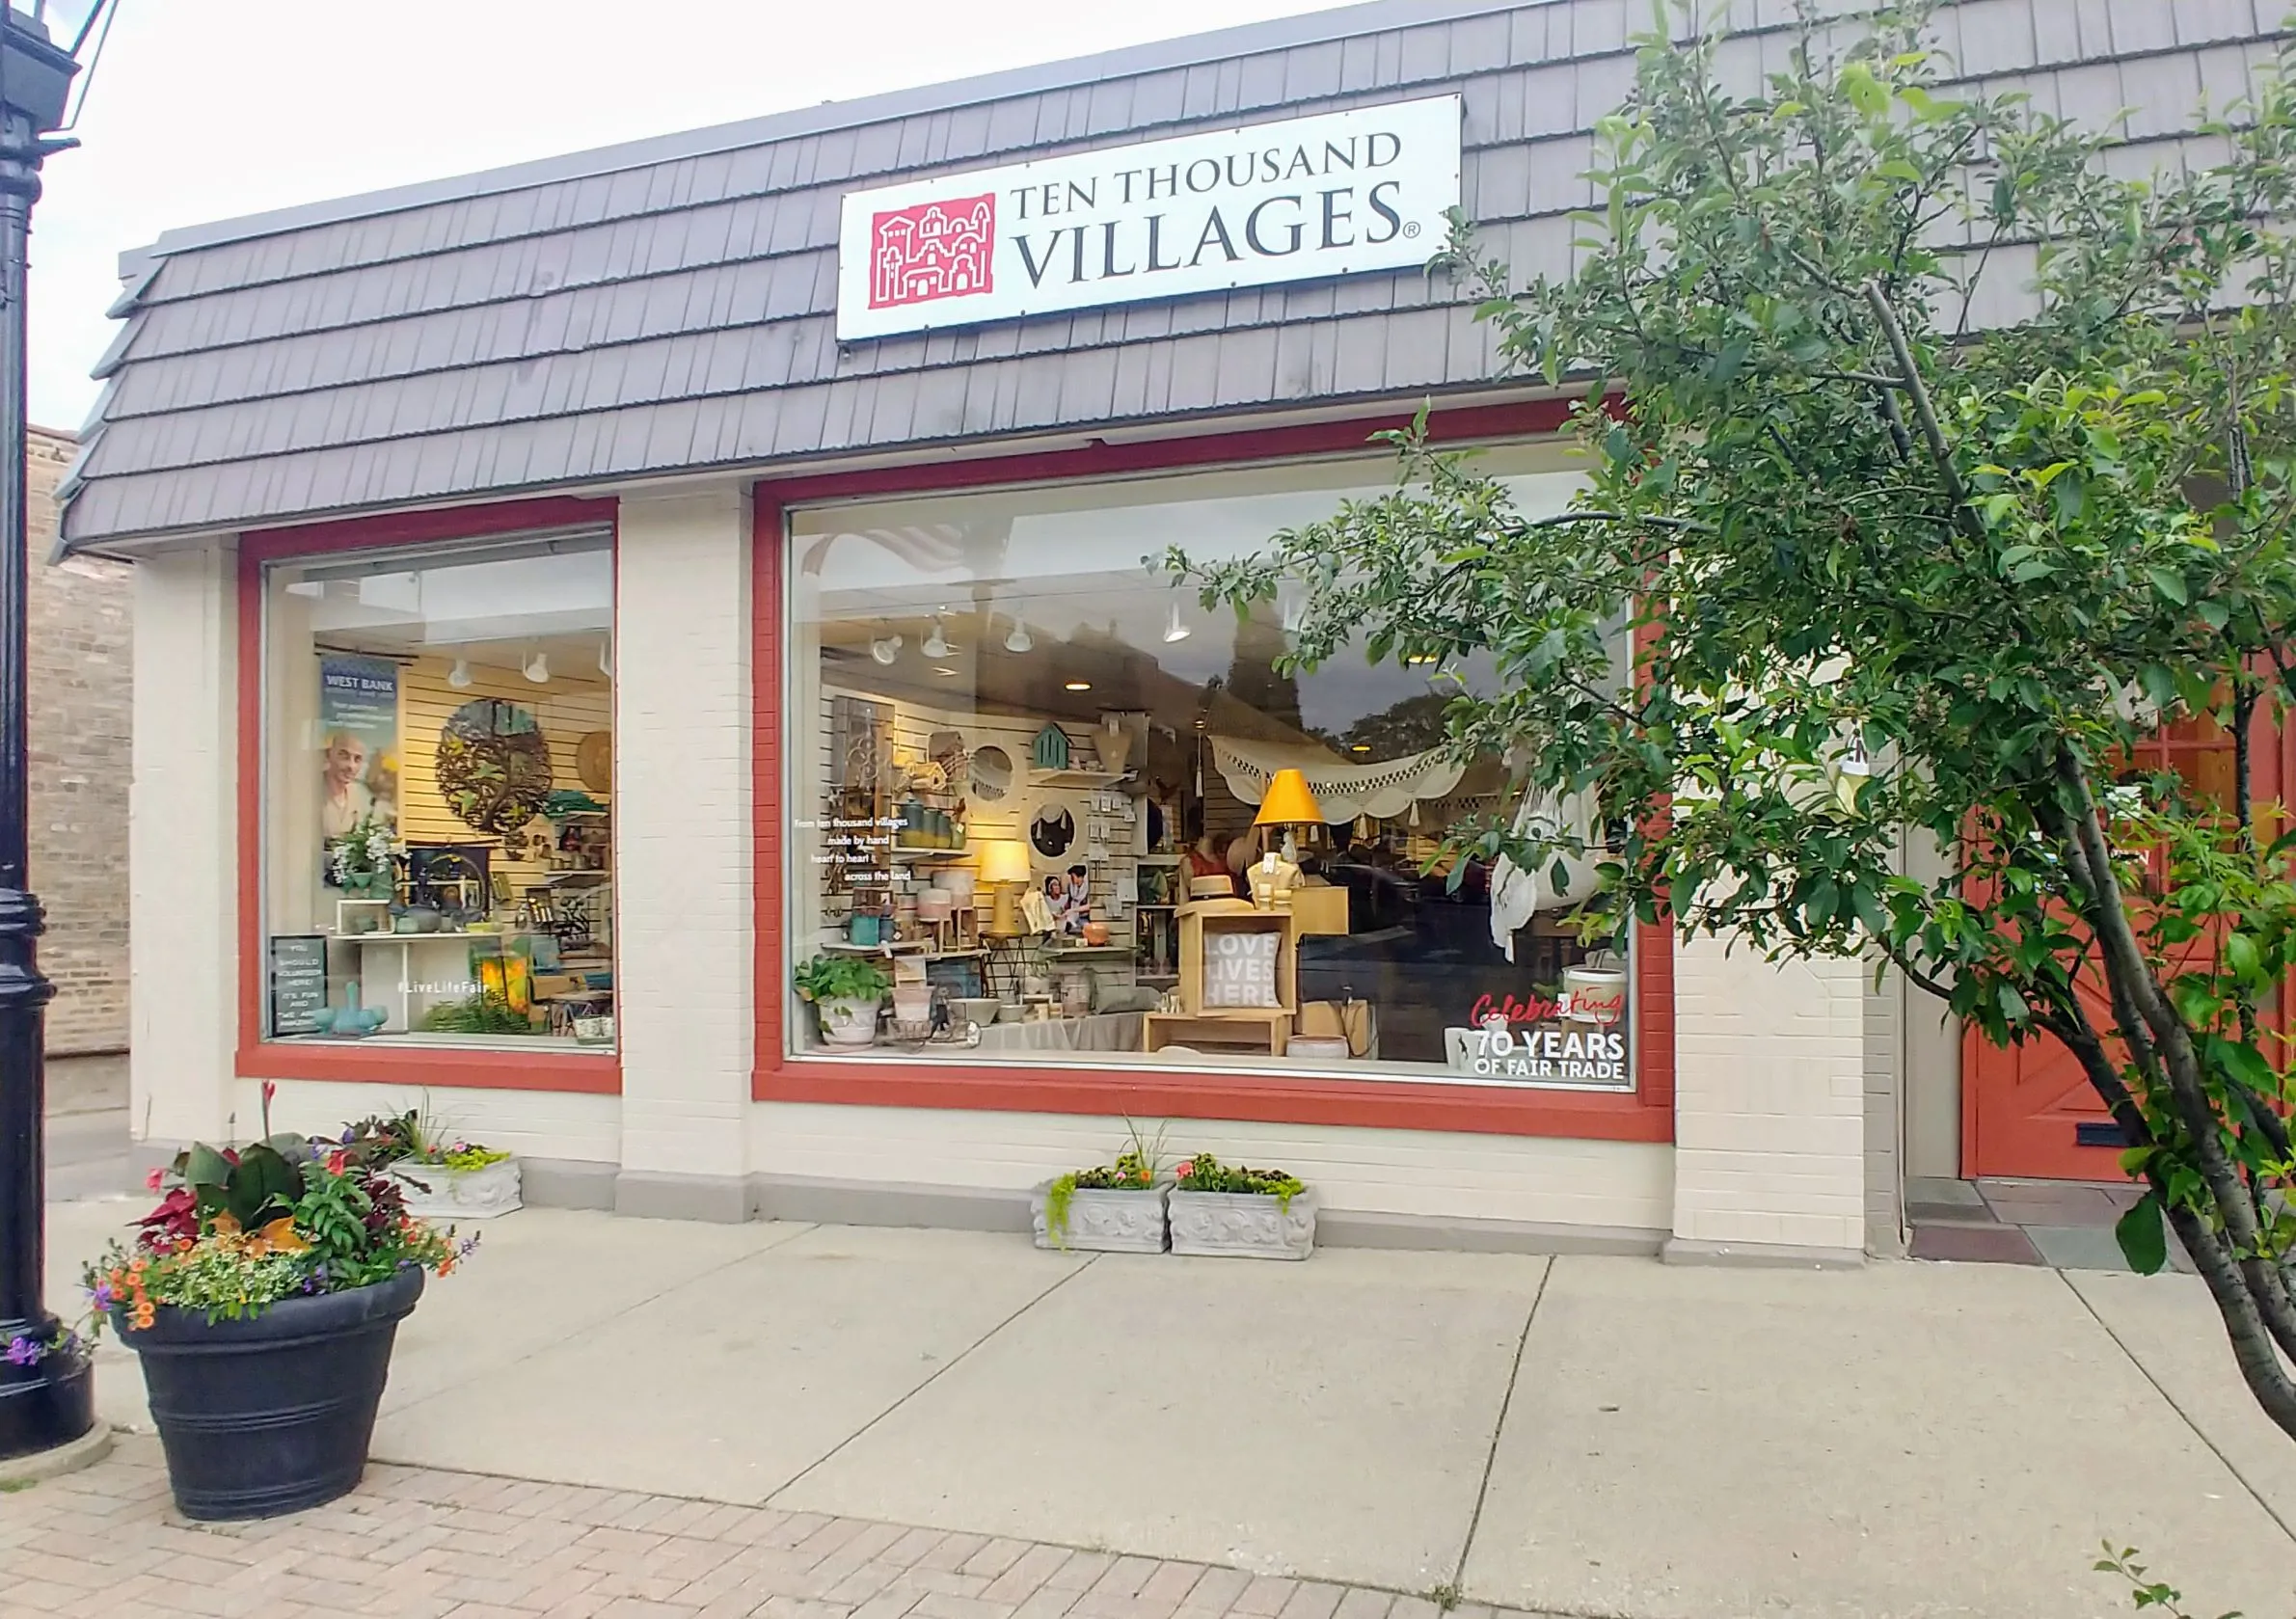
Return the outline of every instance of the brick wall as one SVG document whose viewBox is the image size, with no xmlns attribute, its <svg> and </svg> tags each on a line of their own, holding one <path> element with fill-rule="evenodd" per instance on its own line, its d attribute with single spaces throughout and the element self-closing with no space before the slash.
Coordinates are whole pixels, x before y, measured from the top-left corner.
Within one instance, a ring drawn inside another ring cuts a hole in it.
<svg viewBox="0 0 2296 1619">
<path fill-rule="evenodd" d="M 635 1175 L 674 1174 L 716 1177 L 738 1218 L 754 1039 L 750 646 L 748 504 L 737 485 L 698 493 L 624 499 L 619 507 L 613 699 L 617 1026 L 622 1063 L 622 1207 L 631 1212 L 673 1212 L 637 1203 Z"/>
<path fill-rule="evenodd" d="M 46 1045 L 54 1053 L 122 1049 L 128 1039 L 128 917 L 127 835 L 131 723 L 131 571 L 124 565 L 83 558 L 53 567 L 45 562 L 57 526 L 53 495 L 78 447 L 69 435 L 34 427 L 28 448 L 29 533 L 30 877 L 47 914 L 47 931 L 40 946 L 40 965 L 58 989 L 46 1018 Z"/>
<path fill-rule="evenodd" d="M 1701 937 L 1676 947 L 1677 1093 L 1674 1235 L 1684 1244 L 1805 1250 L 1847 1257 L 1862 1253 L 1866 1243 L 1866 968 L 1855 959 L 1769 962 L 1745 945 Z"/>
</svg>

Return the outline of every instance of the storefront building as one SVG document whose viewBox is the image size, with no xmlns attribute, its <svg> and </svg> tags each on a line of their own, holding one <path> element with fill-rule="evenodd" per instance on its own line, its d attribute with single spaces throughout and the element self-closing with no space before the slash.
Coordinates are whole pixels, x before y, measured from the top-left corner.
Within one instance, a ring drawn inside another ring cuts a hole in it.
<svg viewBox="0 0 2296 1619">
<path fill-rule="evenodd" d="M 2025 1171 L 2082 1173 L 2077 1101 L 1987 1080 L 1935 1016 L 1854 962 L 1781 965 L 1646 928 L 1594 946 L 1505 871 L 1422 872 L 1449 823 L 1508 803 L 1499 765 L 1444 758 L 1436 670 L 1350 660 L 1285 673 L 1284 610 L 1209 614 L 1151 564 L 1168 547 L 1229 556 L 1391 479 L 1374 434 L 1431 400 L 1435 434 L 1480 449 L 1527 510 L 1558 509 L 1576 486 L 1555 398 L 1505 377 L 1452 284 L 1420 270 L 1456 205 L 1522 276 L 1567 269 L 1593 121 L 1632 86 L 1629 0 L 1392 0 L 179 232 L 127 257 L 103 400 L 67 494 L 66 546 L 136 562 L 133 1123 L 147 1152 L 254 1129 L 269 1084 L 274 1123 L 312 1128 L 412 1102 L 526 1158 L 530 1199 L 648 1214 L 1022 1226 L 1031 1184 L 1116 1150 L 1127 1120 L 1318 1183 L 1327 1240 L 1838 1258 L 1897 1249 L 1904 1175 L 1979 1169 L 1987 1106 L 2065 1119 Z M 1963 68 L 2099 121 L 2135 106 L 2120 161 L 2171 162 L 2204 90 L 2220 102 L 2272 42 L 2249 7 L 1980 1 L 1943 13 Z M 1729 49 L 1749 80 L 1786 37 L 1763 13 Z"/>
</svg>

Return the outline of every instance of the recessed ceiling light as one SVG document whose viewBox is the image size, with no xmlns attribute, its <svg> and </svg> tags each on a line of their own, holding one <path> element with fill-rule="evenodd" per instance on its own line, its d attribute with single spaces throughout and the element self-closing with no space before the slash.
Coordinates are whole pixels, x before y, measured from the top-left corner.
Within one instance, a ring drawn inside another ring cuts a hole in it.
<svg viewBox="0 0 2296 1619">
<path fill-rule="evenodd" d="M 1359 754 L 1364 754 L 1370 752 L 1371 748 L 1369 744 L 1358 743 L 1352 745 L 1352 751 Z"/>
<path fill-rule="evenodd" d="M 1066 689 L 1072 691 L 1086 691 L 1092 689 L 1091 683 L 1083 680 L 1072 680 L 1066 683 Z"/>
</svg>

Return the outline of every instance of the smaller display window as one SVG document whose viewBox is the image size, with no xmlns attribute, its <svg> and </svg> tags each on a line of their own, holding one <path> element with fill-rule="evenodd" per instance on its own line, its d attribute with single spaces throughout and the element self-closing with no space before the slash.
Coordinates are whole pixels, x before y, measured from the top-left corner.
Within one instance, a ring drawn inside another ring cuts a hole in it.
<svg viewBox="0 0 2296 1619">
<path fill-rule="evenodd" d="M 263 568 L 263 1037 L 272 1041 L 611 1051 L 614 1046 L 611 535 L 601 529 L 275 561 Z"/>
</svg>

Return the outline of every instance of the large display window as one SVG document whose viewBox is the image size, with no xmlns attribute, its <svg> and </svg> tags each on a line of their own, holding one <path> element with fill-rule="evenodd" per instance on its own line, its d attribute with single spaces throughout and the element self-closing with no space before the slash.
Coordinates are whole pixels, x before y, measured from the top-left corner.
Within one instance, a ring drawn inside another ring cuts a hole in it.
<svg viewBox="0 0 2296 1619">
<path fill-rule="evenodd" d="M 1356 1076 L 1627 1091 L 1634 1086 L 1629 931 L 1582 928 L 1585 888 L 1560 894 L 1507 868 L 1455 870 L 1441 850 L 1450 827 L 1521 809 L 1500 761 L 1455 758 L 1443 743 L 1445 693 L 1487 671 L 1337 659 L 1312 671 L 1285 671 L 1287 601 L 1246 615 L 1206 611 L 1149 564 L 1175 542 L 1202 560 L 1255 552 L 1273 534 L 1391 487 L 1391 460 L 1351 459 L 802 507 L 787 514 L 790 1051 L 799 1057 L 1005 1064 L 1301 1068 Z M 1527 446 L 1485 454 L 1528 516 L 1562 510 L 1580 482 L 1553 447 Z M 1614 679 L 1629 667 L 1622 632 Z"/>
<path fill-rule="evenodd" d="M 610 531 L 588 529 L 392 551 L 365 551 L 271 563 L 263 571 L 262 1032 L 268 1040 L 610 1051 L 614 1043 L 611 761 L 613 552 Z"/>
</svg>

